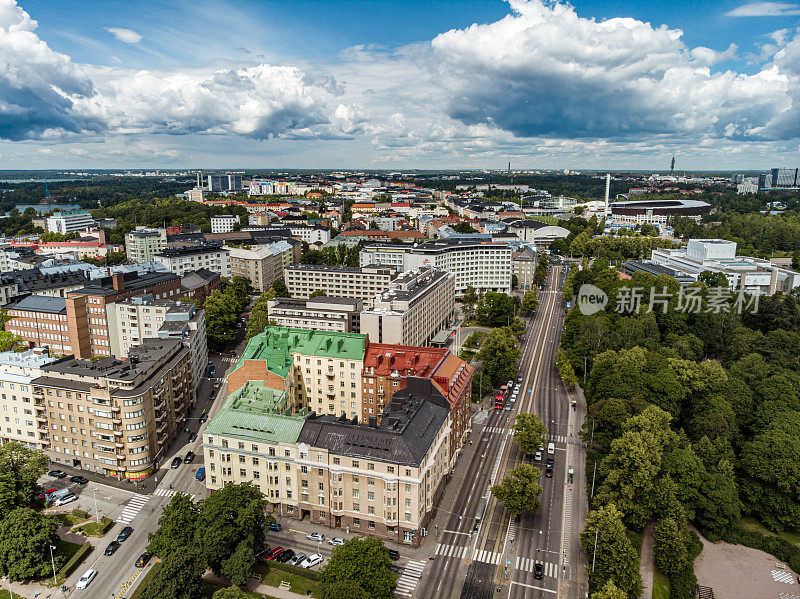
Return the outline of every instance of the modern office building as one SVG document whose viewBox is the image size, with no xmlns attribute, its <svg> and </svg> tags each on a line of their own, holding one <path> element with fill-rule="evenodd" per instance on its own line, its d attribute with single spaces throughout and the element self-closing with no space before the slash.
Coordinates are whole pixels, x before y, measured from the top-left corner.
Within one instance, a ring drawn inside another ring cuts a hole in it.
<svg viewBox="0 0 800 599">
<path fill-rule="evenodd" d="M 728 280 L 731 289 L 736 290 L 743 288 L 748 292 L 761 294 L 788 293 L 800 285 L 800 273 L 779 266 L 767 260 L 751 257 L 736 255 L 737 243 L 732 241 L 717 239 L 690 239 L 685 249 L 653 249 L 651 255 L 651 261 L 656 264 L 670 268 L 696 282 L 701 273 L 707 271 L 724 274 Z"/>
<path fill-rule="evenodd" d="M 56 212 L 45 219 L 47 232 L 59 233 L 65 235 L 69 233 L 83 231 L 94 226 L 93 218 L 87 210 L 77 210 L 65 212 Z"/>
<path fill-rule="evenodd" d="M 230 277 L 230 266 L 229 251 L 217 243 L 207 243 L 182 247 L 175 247 L 166 249 L 154 256 L 154 261 L 161 263 L 171 272 L 183 277 L 189 272 L 201 269 L 206 269 L 217 273 L 225 277 Z"/>
<path fill-rule="evenodd" d="M 281 327 L 343 332 L 344 333 L 360 333 L 360 314 L 363 307 L 363 300 L 352 298 L 319 296 L 312 299 L 288 298 L 275 298 L 268 301 L 268 307 L 269 321 Z"/>
<path fill-rule="evenodd" d="M 348 297 L 365 300 L 387 290 L 400 270 L 390 266 L 377 266 L 366 264 L 360 267 L 312 265 L 302 265 L 298 264 L 285 269 L 284 276 L 289 293 L 292 297 L 307 298 L 316 291 L 320 291 L 329 296 Z"/>
<path fill-rule="evenodd" d="M 366 301 L 367 306 L 361 315 L 361 332 L 367 334 L 371 342 L 420 346 L 427 345 L 436 334 L 449 326 L 455 314 L 455 274 L 428 267 L 403 272 L 392 281 L 388 289 Z"/>
<path fill-rule="evenodd" d="M 676 216 L 692 218 L 698 221 L 704 215 L 710 212 L 712 206 L 704 201 L 689 199 L 656 199 L 652 200 L 628 200 L 609 203 L 610 219 L 616 222 L 636 225 L 645 223 L 665 226 L 669 219 Z"/>
<path fill-rule="evenodd" d="M 517 236 L 520 241 L 533 244 L 537 247 L 543 248 L 547 247 L 554 241 L 560 239 L 566 239 L 570 232 L 568 229 L 556 225 L 552 225 L 533 219 L 519 219 L 508 224 L 507 232 Z"/>
<path fill-rule="evenodd" d="M 130 480 L 140 479 L 152 473 L 164 457 L 168 446 L 178 435 L 194 398 L 189 350 L 178 339 L 147 339 L 131 350 L 126 361 L 106 357 L 98 360 L 65 359 L 42 367 L 42 375 L 31 381 L 34 397 L 46 406 L 49 437 L 48 456 L 52 462 Z"/>
<path fill-rule="evenodd" d="M 214 192 L 237 191 L 242 189 L 242 178 L 240 174 L 212 174 L 207 176 L 207 191 Z"/>
<path fill-rule="evenodd" d="M 147 338 L 171 339 L 179 339 L 189 348 L 193 387 L 196 394 L 207 367 L 208 355 L 204 311 L 196 307 L 194 303 L 163 299 L 157 300 L 149 295 L 142 295 L 106 306 L 111 352 L 113 356 L 122 359 L 128 358 L 131 348 L 138 346 Z"/>
<path fill-rule="evenodd" d="M 247 278 L 255 290 L 262 292 L 268 290 L 274 281 L 283 278 L 284 266 L 292 264 L 294 253 L 292 245 L 283 240 L 267 245 L 256 246 L 252 248 L 236 247 L 225 247 L 229 254 L 230 276 L 241 276 Z"/>
<path fill-rule="evenodd" d="M 517 283 L 520 289 L 525 290 L 531 289 L 534 284 L 534 277 L 538 261 L 537 253 L 529 246 L 524 246 L 512 253 L 512 265 L 513 273 L 517 278 Z"/>
<path fill-rule="evenodd" d="M 126 255 L 129 261 L 135 263 L 149 262 L 153 260 L 155 255 L 166 249 L 167 245 L 166 229 L 159 229 L 143 227 L 138 227 L 125 235 L 125 243 Z"/>
<path fill-rule="evenodd" d="M 469 284 L 479 291 L 495 291 L 510 293 L 512 273 L 512 248 L 508 243 L 463 239 L 429 241 L 421 244 L 373 243 L 363 243 L 359 259 L 362 265 L 371 264 L 386 267 L 395 267 L 403 271 L 427 266 L 453 273 L 455 277 L 455 295 L 460 298 Z"/>
<path fill-rule="evenodd" d="M 46 350 L 37 348 L 23 352 L 0 352 L 0 419 L 0 446 L 13 441 L 19 442 L 28 448 L 44 450 L 49 447 L 49 433 L 46 407 L 43 398 L 35 396 L 31 382 L 42 374 L 41 368 L 56 361 L 56 357 L 51 357 Z"/>
<path fill-rule="evenodd" d="M 240 224 L 240 217 L 237 215 L 214 215 L 210 217 L 211 227 L 211 233 L 227 233 L 233 231 L 236 225 Z"/>
</svg>

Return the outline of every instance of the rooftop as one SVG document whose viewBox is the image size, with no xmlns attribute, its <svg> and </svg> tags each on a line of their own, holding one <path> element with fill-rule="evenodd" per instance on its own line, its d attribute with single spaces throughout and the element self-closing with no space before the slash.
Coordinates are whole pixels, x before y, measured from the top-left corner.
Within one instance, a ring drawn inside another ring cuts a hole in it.
<svg viewBox="0 0 800 599">
<path fill-rule="evenodd" d="M 117 273 L 117 276 L 121 274 L 124 284 L 122 289 L 114 289 L 113 276 L 102 277 L 94 279 L 83 288 L 69 293 L 70 297 L 77 295 L 86 295 L 97 296 L 114 295 L 124 291 L 128 291 L 142 289 L 180 278 L 172 272 L 147 272 L 141 273 L 134 271 L 133 272 Z"/>
<path fill-rule="evenodd" d="M 18 310 L 36 312 L 60 314 L 66 314 L 66 302 L 64 297 L 54 297 L 33 295 L 29 295 L 15 302 L 9 304 L 5 307 L 10 310 Z"/>
<path fill-rule="evenodd" d="M 212 252 L 227 251 L 222 248 L 220 244 L 214 243 L 208 243 L 206 244 L 202 244 L 189 246 L 169 248 L 163 250 L 156 254 L 156 256 L 161 257 L 170 258 L 201 254 Z"/>
<path fill-rule="evenodd" d="M 14 366 L 26 368 L 40 368 L 57 360 L 58 358 L 52 357 L 45 351 L 39 349 L 33 350 L 34 349 L 21 352 L 8 351 L 0 353 L 0 365 L 5 366 Z"/>
<path fill-rule="evenodd" d="M 434 348 L 375 343 L 370 343 L 364 356 L 364 369 L 373 368 L 373 374 L 379 376 L 390 376 L 393 371 L 397 371 L 400 376 L 418 376 L 423 377 L 430 376 L 443 361 L 450 350 L 443 348 Z"/>
</svg>

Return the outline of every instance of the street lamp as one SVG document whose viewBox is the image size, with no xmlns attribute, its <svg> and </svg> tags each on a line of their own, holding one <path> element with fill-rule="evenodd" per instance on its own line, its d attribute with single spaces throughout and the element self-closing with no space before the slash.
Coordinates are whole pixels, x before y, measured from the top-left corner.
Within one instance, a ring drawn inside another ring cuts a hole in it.
<svg viewBox="0 0 800 599">
<path fill-rule="evenodd" d="M 4 581 L 5 579 L 7 581 L 9 596 L 10 594 L 10 599 L 13 599 L 13 595 L 10 584 L 10 577 L 4 577 Z"/>
<path fill-rule="evenodd" d="M 96 497 L 97 488 L 93 489 L 94 502 L 96 517 L 96 523 L 99 523 L 99 515 Z"/>
<path fill-rule="evenodd" d="M 54 584 L 58 585 L 57 584 L 56 569 L 55 570 L 53 551 L 53 550 L 57 548 L 51 544 L 49 545 L 51 556 L 51 564 L 53 569 L 54 579 Z"/>
</svg>

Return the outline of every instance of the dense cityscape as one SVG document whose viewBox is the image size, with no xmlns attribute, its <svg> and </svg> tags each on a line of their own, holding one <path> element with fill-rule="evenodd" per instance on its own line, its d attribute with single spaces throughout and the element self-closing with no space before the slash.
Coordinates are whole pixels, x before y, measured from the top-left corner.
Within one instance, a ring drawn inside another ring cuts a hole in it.
<svg viewBox="0 0 800 599">
<path fill-rule="evenodd" d="M 51 0 L 0 0 L 0 381 L 0 599 L 395 599 L 800 599 L 800 257 L 800 173 L 795 112 L 800 66 L 799 6 L 784 2 L 643 3 L 543 0 L 324 2 L 56 3 Z"/>
</svg>

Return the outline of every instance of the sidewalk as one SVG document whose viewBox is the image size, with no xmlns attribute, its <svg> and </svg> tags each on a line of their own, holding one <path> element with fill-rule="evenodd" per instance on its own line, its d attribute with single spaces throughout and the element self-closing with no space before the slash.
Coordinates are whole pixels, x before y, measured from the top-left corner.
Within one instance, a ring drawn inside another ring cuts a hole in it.
<svg viewBox="0 0 800 599">
<path fill-rule="evenodd" d="M 654 580 L 653 543 L 653 521 L 647 523 L 642 533 L 640 557 L 640 575 L 642 579 L 642 592 L 639 599 L 650 599 L 652 596 Z"/>
<path fill-rule="evenodd" d="M 248 591 L 267 595 L 276 599 L 299 599 L 307 597 L 305 596 L 282 588 L 269 586 L 262 583 L 259 578 L 252 578 L 248 583 L 244 589 Z M 203 577 L 205 580 L 227 586 L 231 586 L 231 582 L 228 578 L 221 576 L 216 576 L 210 572 L 206 572 Z"/>
</svg>

